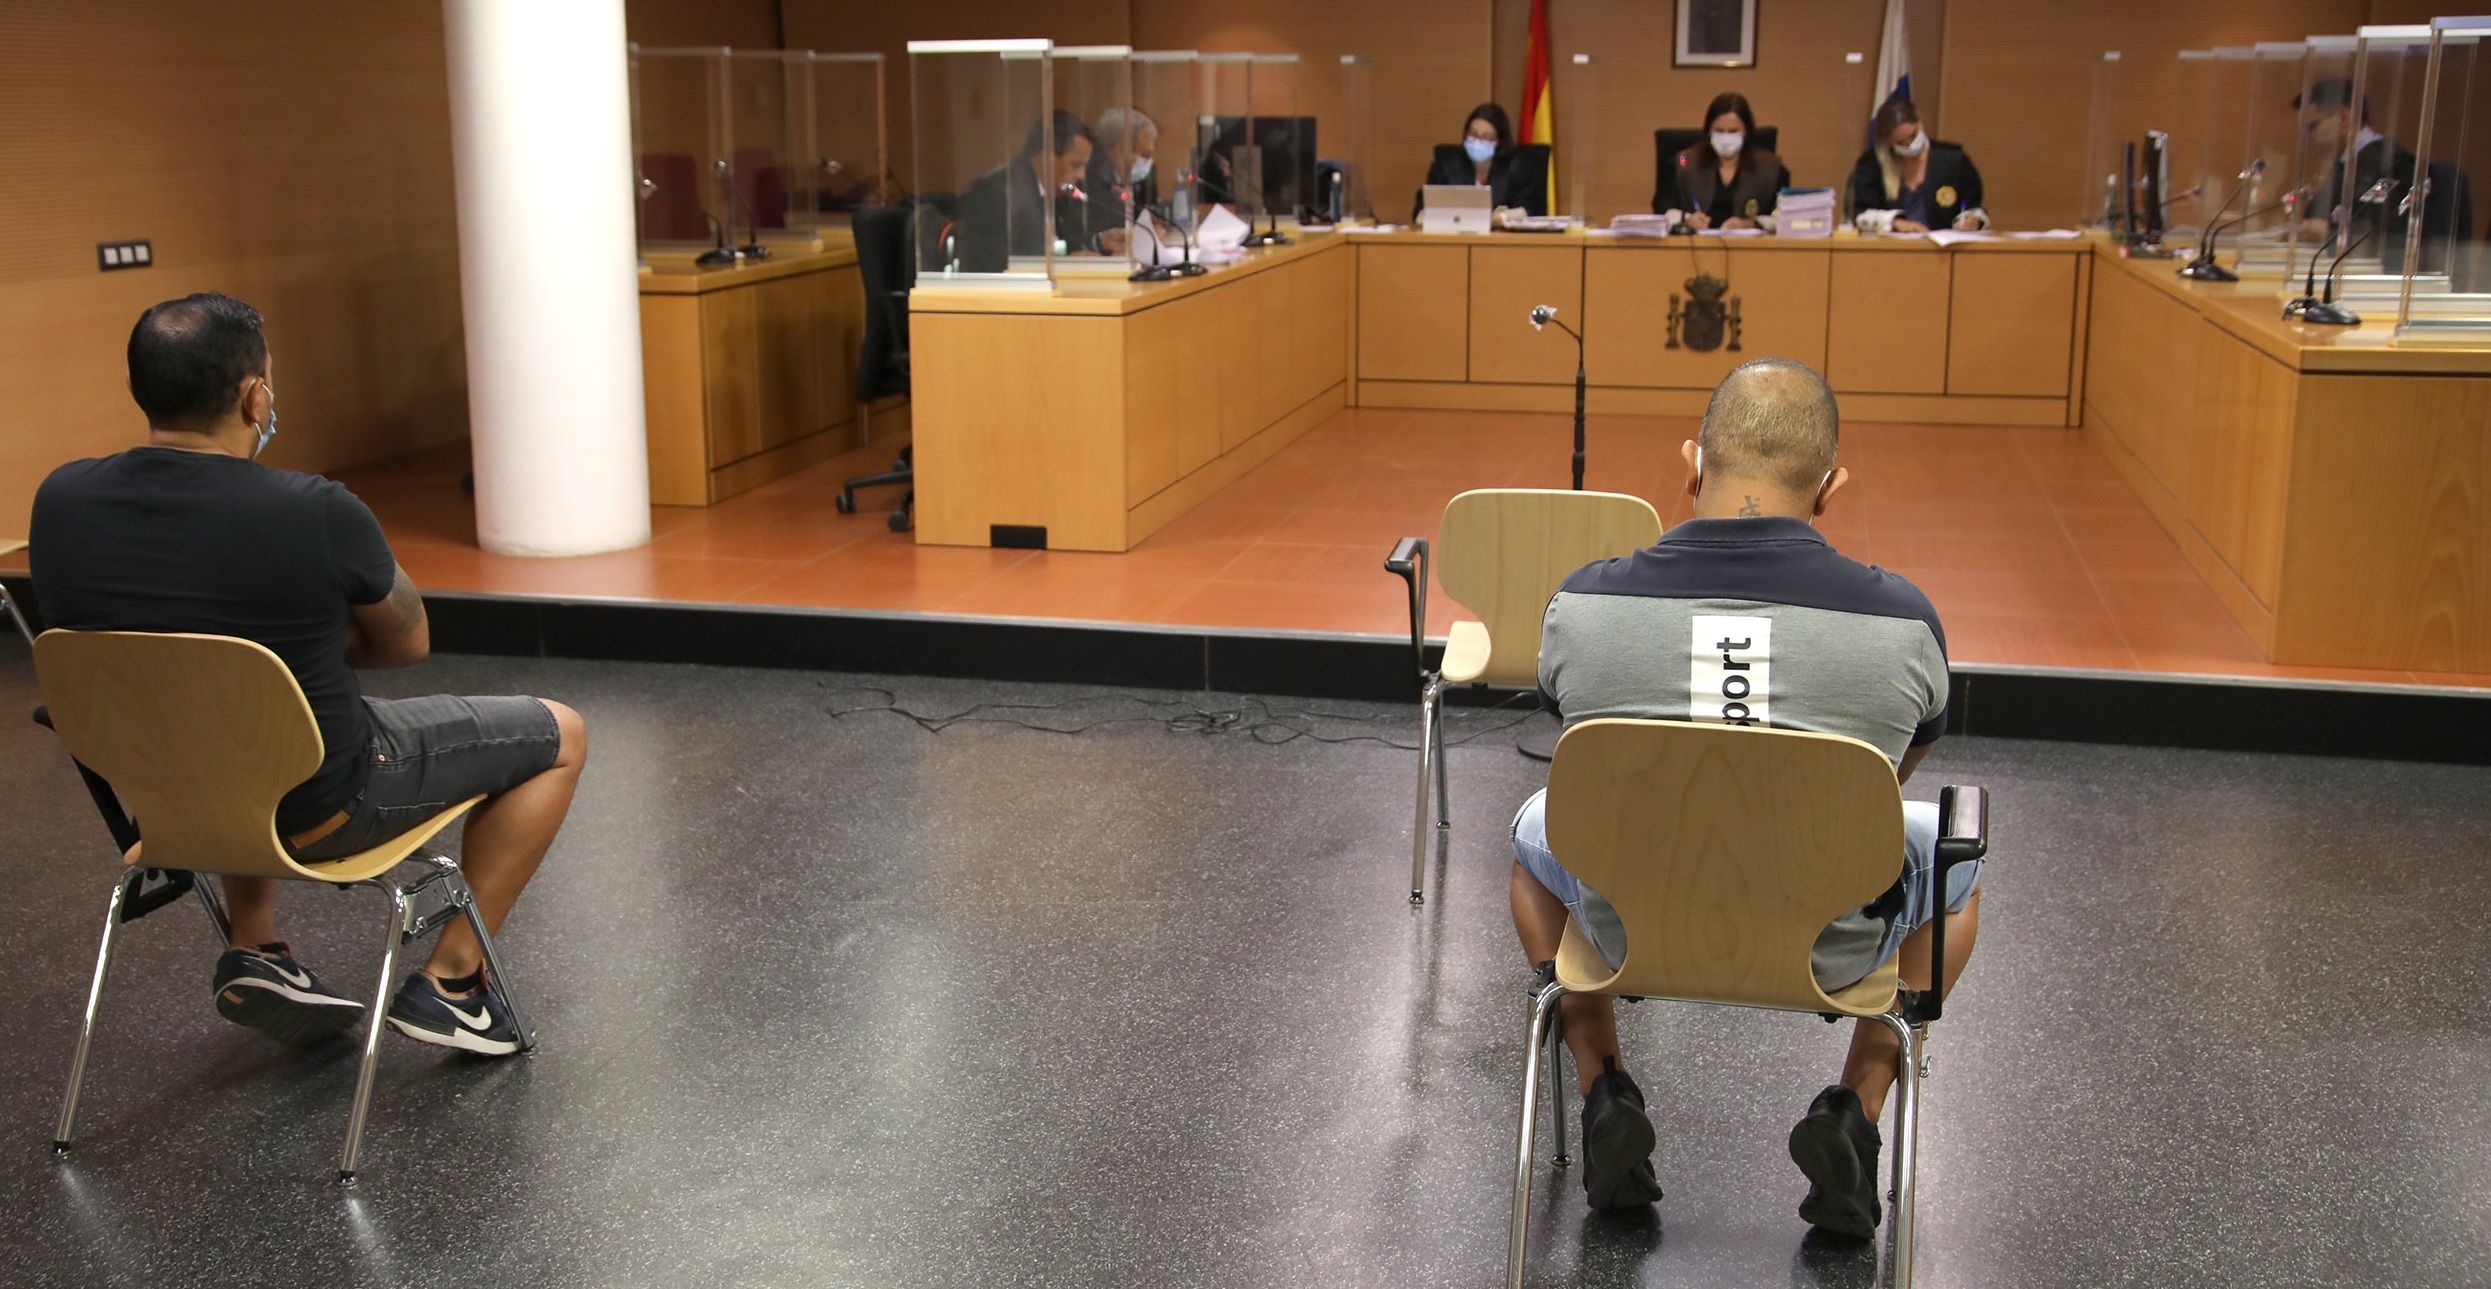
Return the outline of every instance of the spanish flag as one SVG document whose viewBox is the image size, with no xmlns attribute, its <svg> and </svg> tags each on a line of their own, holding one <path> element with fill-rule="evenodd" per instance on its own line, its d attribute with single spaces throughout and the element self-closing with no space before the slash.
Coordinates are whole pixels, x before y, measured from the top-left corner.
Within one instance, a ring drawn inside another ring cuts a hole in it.
<svg viewBox="0 0 2491 1289">
<path fill-rule="evenodd" d="M 1532 0 L 1519 142 L 1554 145 L 1553 97 L 1545 0 Z M 1548 172 L 1548 186 L 1553 211 L 1557 191 L 1556 164 L 1552 149 Z"/>
</svg>

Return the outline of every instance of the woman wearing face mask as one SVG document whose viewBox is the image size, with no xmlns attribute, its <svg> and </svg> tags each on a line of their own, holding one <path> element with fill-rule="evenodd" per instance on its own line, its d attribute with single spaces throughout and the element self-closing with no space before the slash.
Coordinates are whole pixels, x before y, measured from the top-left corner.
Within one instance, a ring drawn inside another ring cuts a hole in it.
<svg viewBox="0 0 2491 1289">
<path fill-rule="evenodd" d="M 1429 185 L 1486 186 L 1492 189 L 1492 204 L 1498 207 L 1519 207 L 1533 215 L 1546 215 L 1548 148 L 1544 145 L 1516 145 L 1510 120 L 1502 106 L 1486 102 L 1474 108 L 1465 122 L 1463 143 L 1437 146 L 1427 181 Z"/>
<path fill-rule="evenodd" d="M 1915 106 L 1908 99 L 1890 98 L 1876 111 L 1872 126 L 1873 145 L 1856 163 L 1849 187 L 1849 205 L 1856 227 L 1863 233 L 1918 233 L 1938 229 L 1976 230 L 1988 227 L 1979 172 L 1961 146 L 1931 139 L 1923 129 Z"/>
<path fill-rule="evenodd" d="M 1724 93 L 1713 99 L 1706 112 L 1708 137 L 1677 154 L 1673 168 L 1675 205 L 1664 208 L 1656 201 L 1656 214 L 1670 208 L 1680 212 L 1692 228 L 1734 230 L 1772 227 L 1780 190 L 1790 184 L 1786 168 L 1773 152 L 1753 145 L 1754 119 L 1748 100 L 1739 93 Z"/>
</svg>

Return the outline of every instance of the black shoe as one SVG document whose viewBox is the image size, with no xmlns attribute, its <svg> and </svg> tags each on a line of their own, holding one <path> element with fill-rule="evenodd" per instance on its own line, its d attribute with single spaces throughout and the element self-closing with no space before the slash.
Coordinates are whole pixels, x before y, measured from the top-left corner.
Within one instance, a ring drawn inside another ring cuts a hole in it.
<svg viewBox="0 0 2491 1289">
<path fill-rule="evenodd" d="M 298 1045 L 314 1043 L 354 1025 L 365 1014 L 362 1003 L 331 990 L 292 959 L 286 946 L 279 942 L 265 951 L 228 949 L 218 960 L 213 979 L 216 1010 L 224 1018 L 259 1030 L 283 1042 Z"/>
<path fill-rule="evenodd" d="M 1812 1185 L 1799 1207 L 1801 1217 L 1819 1230 L 1859 1239 L 1873 1239 L 1881 1216 L 1879 1191 L 1881 1136 L 1876 1125 L 1865 1117 L 1859 1097 L 1849 1089 L 1838 1085 L 1827 1088 L 1816 1097 L 1805 1116 L 1791 1131 L 1788 1144 L 1792 1159 Z"/>
<path fill-rule="evenodd" d="M 415 1040 L 483 1055 L 508 1055 L 520 1051 L 518 1028 L 506 1004 L 487 986 L 467 995 L 447 996 L 433 977 L 420 971 L 410 976 L 393 1000 L 386 1018 L 391 1028 Z"/>
<path fill-rule="evenodd" d="M 1624 1209 L 1653 1204 L 1663 1197 L 1651 1160 L 1656 1138 L 1639 1088 L 1612 1060 L 1595 1080 L 1585 1098 L 1582 1116 L 1583 1181 L 1589 1206 L 1596 1209 Z"/>
</svg>

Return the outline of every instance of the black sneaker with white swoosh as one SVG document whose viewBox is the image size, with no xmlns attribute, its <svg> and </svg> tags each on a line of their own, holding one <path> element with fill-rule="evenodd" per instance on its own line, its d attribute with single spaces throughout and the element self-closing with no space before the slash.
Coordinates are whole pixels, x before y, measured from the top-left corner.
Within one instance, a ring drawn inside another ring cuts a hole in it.
<svg viewBox="0 0 2491 1289">
<path fill-rule="evenodd" d="M 216 1009 L 225 1019 L 257 1029 L 283 1042 L 299 1045 L 320 1041 L 357 1023 L 365 1013 L 362 1003 L 329 989 L 293 959 L 281 943 L 263 951 L 230 948 L 219 958 L 213 980 Z"/>
<path fill-rule="evenodd" d="M 414 1040 L 483 1055 L 510 1055 L 520 1050 L 516 1023 L 506 1004 L 487 986 L 467 995 L 446 995 L 432 976 L 421 972 L 411 975 L 394 998 L 386 1016 L 390 1027 Z"/>
</svg>

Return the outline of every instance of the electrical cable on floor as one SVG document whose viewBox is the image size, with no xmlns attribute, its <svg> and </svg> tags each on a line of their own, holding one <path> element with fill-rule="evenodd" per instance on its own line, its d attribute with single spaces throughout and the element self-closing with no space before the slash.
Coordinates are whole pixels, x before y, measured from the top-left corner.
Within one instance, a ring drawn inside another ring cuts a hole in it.
<svg viewBox="0 0 2491 1289">
<path fill-rule="evenodd" d="M 1379 733 L 1331 734 L 1317 728 L 1319 723 L 1372 727 L 1409 722 L 1411 715 L 1378 716 L 1314 709 L 1280 709 L 1261 697 L 1245 696 L 1232 706 L 1214 708 L 1186 698 L 1156 699 L 1124 694 L 1087 695 L 1052 703 L 979 703 L 949 714 L 931 715 L 901 706 L 894 691 L 873 686 L 824 686 L 832 692 L 875 696 L 879 701 L 825 709 L 833 720 L 878 713 L 901 717 L 929 733 L 940 734 L 956 725 L 995 724 L 1054 734 L 1075 735 L 1116 725 L 1158 725 L 1169 732 L 1202 736 L 1242 735 L 1267 746 L 1306 740 L 1324 744 L 1375 743 L 1407 751 L 1418 751 L 1418 741 L 1403 742 Z M 1143 714 L 1102 716 L 1072 724 L 1050 724 L 1008 713 L 1059 713 L 1101 704 L 1124 704 L 1151 710 Z M 1536 707 L 1492 724 L 1443 740 L 1449 749 L 1519 725 L 1535 713 Z M 1483 710 L 1484 719 L 1537 695 L 1526 690 Z M 1446 708 L 1445 715 L 1451 725 L 1457 710 L 1479 710 Z"/>
</svg>

